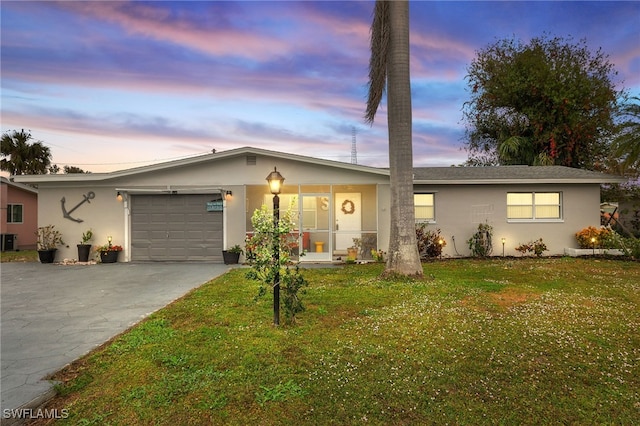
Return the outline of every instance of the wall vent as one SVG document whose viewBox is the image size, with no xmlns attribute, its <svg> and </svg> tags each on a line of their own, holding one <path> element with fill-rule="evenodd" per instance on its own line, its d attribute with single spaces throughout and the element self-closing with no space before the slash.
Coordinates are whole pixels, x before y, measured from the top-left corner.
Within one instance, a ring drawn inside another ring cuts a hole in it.
<svg viewBox="0 0 640 426">
<path fill-rule="evenodd" d="M 246 164 L 251 166 L 252 165 L 256 165 L 257 163 L 257 157 L 254 155 L 247 155 L 246 158 Z"/>
</svg>

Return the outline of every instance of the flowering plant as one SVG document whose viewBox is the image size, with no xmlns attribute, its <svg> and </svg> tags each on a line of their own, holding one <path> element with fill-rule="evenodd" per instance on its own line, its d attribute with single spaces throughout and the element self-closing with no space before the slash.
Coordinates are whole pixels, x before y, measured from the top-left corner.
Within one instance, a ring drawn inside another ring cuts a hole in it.
<svg viewBox="0 0 640 426">
<path fill-rule="evenodd" d="M 96 251 L 99 252 L 118 251 L 122 251 L 123 247 L 119 245 L 115 245 L 107 244 L 100 246 L 96 246 Z"/>
<path fill-rule="evenodd" d="M 575 236 L 580 248 L 593 248 L 597 246 L 602 247 L 606 247 L 608 243 L 612 236 L 612 230 L 604 227 L 597 228 L 590 226 L 576 233 Z"/>
</svg>

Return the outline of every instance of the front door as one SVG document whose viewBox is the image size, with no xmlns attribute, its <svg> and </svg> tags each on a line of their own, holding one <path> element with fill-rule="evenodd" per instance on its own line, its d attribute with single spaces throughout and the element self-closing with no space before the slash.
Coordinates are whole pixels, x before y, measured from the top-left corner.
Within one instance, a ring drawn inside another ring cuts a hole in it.
<svg viewBox="0 0 640 426">
<path fill-rule="evenodd" d="M 302 194 L 299 207 L 301 214 L 300 221 L 302 232 L 300 239 L 301 245 L 305 252 L 305 256 L 299 260 L 304 261 L 332 261 L 332 255 L 330 221 L 331 210 L 330 206 L 331 194 Z"/>
<path fill-rule="evenodd" d="M 336 240 L 336 250 L 345 251 L 354 245 L 353 238 L 361 238 L 362 215 L 361 206 L 361 193 L 336 193 L 335 198 L 335 218 Z"/>
</svg>

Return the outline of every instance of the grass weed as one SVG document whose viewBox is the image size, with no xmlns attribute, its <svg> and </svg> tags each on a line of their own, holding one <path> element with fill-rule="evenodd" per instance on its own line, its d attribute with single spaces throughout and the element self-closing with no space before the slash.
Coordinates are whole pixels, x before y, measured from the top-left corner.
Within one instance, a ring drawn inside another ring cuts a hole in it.
<svg viewBox="0 0 640 426">
<path fill-rule="evenodd" d="M 57 374 L 59 395 L 50 406 L 69 409 L 70 417 L 59 424 L 227 424 L 231 425 L 340 424 L 518 424 L 636 424 L 640 416 L 640 263 L 602 259 L 530 258 L 524 259 L 462 259 L 424 264 L 425 279 L 381 278 L 382 264 L 348 265 L 341 268 L 303 270 L 310 284 L 304 297 L 307 310 L 299 315 L 297 326 L 273 328 L 271 297 L 254 300 L 258 284 L 245 279 L 244 270 L 234 270 L 192 292 Z"/>
</svg>

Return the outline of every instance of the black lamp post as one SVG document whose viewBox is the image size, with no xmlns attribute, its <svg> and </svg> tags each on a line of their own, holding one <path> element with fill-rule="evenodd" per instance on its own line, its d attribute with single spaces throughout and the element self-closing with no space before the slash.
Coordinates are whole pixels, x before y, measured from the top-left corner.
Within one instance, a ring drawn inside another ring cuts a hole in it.
<svg viewBox="0 0 640 426">
<path fill-rule="evenodd" d="M 279 222 L 279 195 L 283 183 L 285 179 L 274 166 L 274 171 L 269 174 L 266 179 L 268 181 L 270 192 L 274 195 L 273 200 L 273 212 L 274 234 L 273 247 L 274 267 L 275 269 L 273 289 L 274 293 L 273 305 L 274 309 L 274 325 L 279 326 L 280 290 L 280 267 L 279 262 L 280 253 L 279 234 L 278 230 Z"/>
</svg>

